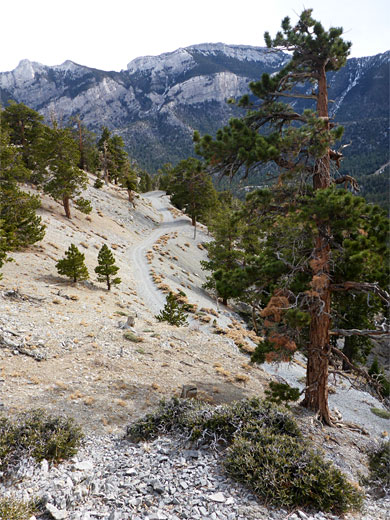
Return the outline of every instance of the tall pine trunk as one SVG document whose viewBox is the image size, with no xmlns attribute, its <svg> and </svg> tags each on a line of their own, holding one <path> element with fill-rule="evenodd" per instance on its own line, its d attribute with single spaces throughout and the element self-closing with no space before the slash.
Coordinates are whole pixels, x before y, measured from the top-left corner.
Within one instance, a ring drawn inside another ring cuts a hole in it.
<svg viewBox="0 0 390 520">
<path fill-rule="evenodd" d="M 332 425 L 328 402 L 328 373 L 330 349 L 330 341 L 329 332 L 331 324 L 330 316 L 331 304 L 330 278 L 329 274 L 330 266 L 330 249 L 327 238 L 330 234 L 329 228 L 317 221 L 318 236 L 316 240 L 311 263 L 312 273 L 312 303 L 310 311 L 311 321 L 310 325 L 305 397 L 302 403 L 303 406 L 318 413 L 321 419 L 327 424 Z M 313 185 L 315 190 L 328 188 L 331 182 L 330 173 L 330 159 L 329 150 L 324 156 L 316 160 L 314 168 Z M 328 100 L 325 66 L 320 70 L 318 82 L 317 115 L 325 120 L 325 131 L 329 130 L 328 111 Z"/>
</svg>

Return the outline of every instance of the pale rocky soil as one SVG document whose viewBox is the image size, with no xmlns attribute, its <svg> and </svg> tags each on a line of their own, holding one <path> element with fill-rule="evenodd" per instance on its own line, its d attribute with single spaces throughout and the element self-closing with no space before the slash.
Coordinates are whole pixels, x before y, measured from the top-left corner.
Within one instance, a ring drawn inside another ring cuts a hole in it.
<svg viewBox="0 0 390 520">
<path fill-rule="evenodd" d="M 40 213 L 47 228 L 43 241 L 22 252 L 13 253 L 14 262 L 5 264 L 0 288 L 0 410 L 9 415 L 36 407 L 73 416 L 88 434 L 95 435 L 112 433 L 121 435 L 127 425 L 151 409 L 163 398 L 179 395 L 183 385 L 195 384 L 200 398 L 215 403 L 227 402 L 247 396 L 262 396 L 275 368 L 249 365 L 249 355 L 236 345 L 250 351 L 256 338 L 247 333 L 231 309 L 221 307 L 201 288 L 205 275 L 198 262 L 206 257 L 202 243 L 210 239 L 205 228 L 200 226 L 195 240 L 188 218 L 170 206 L 168 198 L 159 191 L 137 197 L 135 210 L 129 203 L 125 191 L 113 186 L 95 190 L 91 183 L 86 196 L 92 200 L 94 211 L 89 217 L 73 209 L 72 221 L 65 218 L 61 206 L 44 197 Z M 354 416 L 344 412 L 348 405 L 348 396 L 334 402 L 343 415 L 360 427 L 353 431 L 347 428 L 323 429 L 311 415 L 296 407 L 296 412 L 306 434 L 319 446 L 326 449 L 327 455 L 353 479 L 357 480 L 359 472 L 366 473 L 366 449 L 387 435 L 390 422 L 367 412 L 358 417 L 362 405 L 383 407 L 364 392 L 353 404 Z M 163 306 L 166 294 L 160 289 L 184 290 L 189 302 L 197 305 L 198 316 L 191 314 L 188 327 L 174 327 L 157 321 L 155 316 Z M 91 280 L 74 285 L 58 275 L 55 265 L 72 242 L 85 254 Z M 113 250 L 122 283 L 108 292 L 103 284 L 96 282 L 97 251 L 105 243 Z M 141 340 L 136 343 L 125 339 L 121 325 L 129 314 L 136 314 L 135 333 Z M 275 375 L 291 383 L 291 367 L 284 366 Z M 227 334 L 215 334 L 223 328 Z"/>
<path fill-rule="evenodd" d="M 0 326 L 11 343 L 0 348 L 1 401 L 4 410 L 11 413 L 37 406 L 74 416 L 86 430 L 116 432 L 162 398 L 180 394 L 183 384 L 195 384 L 204 399 L 216 402 L 228 401 L 250 395 L 262 395 L 264 385 L 270 378 L 261 368 L 249 366 L 247 355 L 240 353 L 232 339 L 211 333 L 211 327 L 202 321 L 191 318 L 189 327 L 175 327 L 156 321 L 155 316 L 165 303 L 165 294 L 156 289 L 148 272 L 149 268 L 171 289 L 185 291 L 189 301 L 215 313 L 202 312 L 201 320 L 219 319 L 222 325 L 231 322 L 223 314 L 212 310 L 215 304 L 200 287 L 205 277 L 198 260 L 206 255 L 198 246 L 207 237 L 199 228 L 195 242 L 188 218 L 171 209 L 178 219 L 177 234 L 169 222 L 158 227 L 162 217 L 153 207 L 149 197 L 139 197 L 134 210 L 127 200 L 126 193 L 113 186 L 99 190 L 90 187 L 88 195 L 93 200 L 94 212 L 88 217 L 74 210 L 70 222 L 62 213 L 62 208 L 51 200 L 44 198 L 40 213 L 47 228 L 44 240 L 25 251 L 12 254 L 14 261 L 5 265 L 0 283 Z M 85 255 L 91 279 L 74 285 L 58 275 L 55 266 L 71 243 L 75 243 Z M 103 284 L 97 282 L 94 268 L 97 264 L 97 252 L 104 243 L 113 249 L 122 283 L 108 292 Z M 135 332 L 142 342 L 134 343 L 124 338 L 124 331 L 118 326 L 131 313 L 136 313 Z M 141 250 L 141 267 L 131 260 Z M 22 346 L 28 355 L 18 353 L 12 342 Z M 150 266 L 143 252 L 154 251 Z M 161 193 L 150 197 L 158 206 Z M 29 355 L 46 358 L 40 362 Z M 6 296 L 11 289 L 17 293 Z"/>
</svg>

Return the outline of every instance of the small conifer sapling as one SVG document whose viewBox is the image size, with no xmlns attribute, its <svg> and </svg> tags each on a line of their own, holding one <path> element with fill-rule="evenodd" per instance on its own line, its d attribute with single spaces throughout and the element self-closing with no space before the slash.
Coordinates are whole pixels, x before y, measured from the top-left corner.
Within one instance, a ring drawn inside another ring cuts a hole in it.
<svg viewBox="0 0 390 520">
<path fill-rule="evenodd" d="M 98 275 L 98 282 L 106 282 L 108 291 L 110 290 L 112 284 L 116 285 L 122 282 L 119 277 L 114 277 L 120 268 L 115 265 L 115 260 L 113 255 L 111 251 L 105 243 L 100 250 L 98 254 L 98 265 L 95 269 L 95 271 Z"/>
<path fill-rule="evenodd" d="M 166 302 L 164 307 L 158 315 L 155 316 L 158 321 L 167 321 L 170 325 L 181 326 L 187 324 L 187 315 L 183 309 L 183 306 L 177 301 L 176 297 L 171 291 L 166 298 Z"/>
<path fill-rule="evenodd" d="M 85 258 L 85 255 L 79 251 L 77 247 L 72 243 L 65 253 L 65 258 L 57 262 L 56 266 L 57 270 L 60 275 L 64 275 L 71 279 L 75 282 L 88 279 L 89 275 L 88 270 L 84 262 Z"/>
</svg>

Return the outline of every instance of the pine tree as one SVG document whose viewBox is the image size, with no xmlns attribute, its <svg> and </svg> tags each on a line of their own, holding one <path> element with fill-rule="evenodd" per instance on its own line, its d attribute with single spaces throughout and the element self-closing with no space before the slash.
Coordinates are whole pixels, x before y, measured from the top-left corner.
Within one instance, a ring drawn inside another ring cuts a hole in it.
<svg viewBox="0 0 390 520">
<path fill-rule="evenodd" d="M 78 146 L 80 157 L 78 167 L 82 170 L 92 173 L 96 172 L 98 165 L 98 151 L 96 143 L 96 136 L 91 131 L 90 132 L 82 122 L 79 115 L 71 118 L 71 122 L 75 125 L 71 129 L 73 137 Z"/>
<path fill-rule="evenodd" d="M 375 293 L 376 298 L 387 300 L 387 296 L 375 282 L 361 282 L 366 271 L 363 257 L 358 252 L 352 253 L 351 244 L 370 243 L 369 262 L 377 269 L 384 265 L 386 243 L 380 230 L 380 239 L 375 243 L 375 228 L 383 230 L 386 225 L 384 216 L 377 214 L 364 201 L 334 187 L 342 183 L 356 189 L 356 181 L 349 176 L 332 176 L 331 171 L 339 166 L 342 153 L 333 149 L 335 141 L 341 137 L 343 130 L 329 120 L 326 73 L 343 67 L 349 54 L 350 44 L 341 38 L 343 28 L 330 28 L 327 32 L 320 23 L 312 18 L 312 9 L 307 9 L 302 12 L 296 26 L 291 26 L 289 18 L 282 20 L 282 28 L 273 40 L 266 32 L 265 38 L 268 48 L 292 51 L 291 61 L 276 75 L 263 74 L 260 81 L 249 84 L 253 97 L 244 96 L 237 105 L 247 110 L 246 116 L 230 120 L 229 125 L 218 131 L 215 139 L 195 134 L 196 152 L 206 158 L 211 169 L 229 177 L 241 171 L 246 175 L 260 165 L 273 162 L 279 170 L 278 183 L 272 190 L 260 190 L 251 200 L 253 217 L 258 221 L 257 268 L 257 290 L 264 295 L 262 315 L 267 339 L 260 348 L 271 356 L 272 350 L 286 351 L 289 357 L 299 344 L 305 345 L 307 355 L 306 392 L 302 405 L 317 412 L 326 424 L 332 424 L 328 403 L 328 369 L 331 352 L 336 352 L 331 345 L 331 333 L 344 334 L 331 330 L 333 311 L 331 304 L 339 292 L 348 295 L 360 291 Z M 316 104 L 314 111 L 308 109 L 298 114 L 293 106 L 282 102 L 286 98 L 303 98 Z M 345 277 L 352 273 L 344 268 L 350 260 L 356 267 L 353 281 Z M 309 83 L 313 86 L 312 93 L 306 94 Z M 341 283 L 332 283 L 337 274 Z M 357 223 L 364 232 L 360 233 Z"/>
<path fill-rule="evenodd" d="M 203 286 L 207 289 L 215 289 L 218 296 L 222 298 L 223 304 L 227 305 L 227 299 L 243 295 L 243 286 L 244 280 L 242 266 L 244 261 L 243 254 L 243 250 L 237 246 L 242 236 L 243 230 L 238 213 L 240 206 L 239 201 L 235 200 L 224 193 L 219 194 L 221 201 L 217 208 L 213 208 L 213 213 L 209 223 L 208 228 L 212 235 L 214 240 L 205 244 L 208 254 L 208 261 L 201 261 L 202 269 L 212 272 L 211 276 L 207 276 L 207 283 Z"/>
<path fill-rule="evenodd" d="M 7 253 L 9 249 L 8 249 L 5 237 L 5 233 L 3 229 L 2 228 L 2 222 L 0 219 L 0 271 L 4 264 L 7 260 Z M 0 274 L 0 281 L 2 277 L 1 271 Z M 1 209 L 1 203 L 0 205 L 0 211 Z"/>
<path fill-rule="evenodd" d="M 8 106 L 4 110 L 1 115 L 1 120 L 3 129 L 9 129 L 10 142 L 20 148 L 22 152 L 22 158 L 25 166 L 32 170 L 36 169 L 41 163 L 41 151 L 42 140 L 45 128 L 43 121 L 43 116 L 37 112 L 22 103 L 17 104 L 16 102 L 10 101 Z"/>
<path fill-rule="evenodd" d="M 45 226 L 41 224 L 41 217 L 36 215 L 36 211 L 40 206 L 40 201 L 38 197 L 30 195 L 20 189 L 17 181 L 26 181 L 29 177 L 29 170 L 24 166 L 20 148 L 11 145 L 7 133 L 4 129 L 0 135 L 0 220 L 2 221 L 3 239 L 3 250 L 11 251 L 23 248 L 43 239 Z"/>
<path fill-rule="evenodd" d="M 89 201 L 80 196 L 81 192 L 87 188 L 88 182 L 88 175 L 78 167 L 80 157 L 77 145 L 74 140 L 69 129 L 61 129 L 56 126 L 52 129 L 48 129 L 46 148 L 47 165 L 44 184 L 44 192 L 50 195 L 54 200 L 62 202 L 65 212 L 67 218 L 71 219 L 70 201 L 73 200 L 78 209 L 84 213 L 90 213 L 92 209 Z"/>
<path fill-rule="evenodd" d="M 150 191 L 153 189 L 153 185 L 151 177 L 148 172 L 144 171 L 141 171 L 139 176 L 140 180 L 138 188 L 140 193 L 145 193 Z"/>
<path fill-rule="evenodd" d="M 67 251 L 65 253 L 65 258 L 58 261 L 56 265 L 57 270 L 59 274 L 64 275 L 71 279 L 75 283 L 79 281 L 85 280 L 89 278 L 88 270 L 84 262 L 85 258 L 85 255 L 81 253 L 75 245 L 71 244 Z"/>
<path fill-rule="evenodd" d="M 176 296 L 171 292 L 166 296 L 166 302 L 164 307 L 161 311 L 155 318 L 159 321 L 166 321 L 170 324 L 176 326 L 181 326 L 187 324 L 187 315 L 183 309 L 183 307 L 177 300 Z"/>
<path fill-rule="evenodd" d="M 216 192 L 212 183 L 210 175 L 206 171 L 202 162 L 197 159 L 191 157 L 183 160 L 174 168 L 171 182 L 169 185 L 169 191 L 172 203 L 187 214 L 191 219 L 192 226 L 196 226 L 196 221 L 204 215 L 208 209 L 216 206 L 218 202 Z"/>
<path fill-rule="evenodd" d="M 135 207 L 134 199 L 135 197 L 135 193 L 137 189 L 138 185 L 138 179 L 136 167 L 133 163 L 133 166 L 128 159 L 122 168 L 120 175 L 119 180 L 120 185 L 127 190 L 128 198 L 129 202 Z"/>
<path fill-rule="evenodd" d="M 95 269 L 95 271 L 98 275 L 98 282 L 106 282 L 109 292 L 112 284 L 116 285 L 122 282 L 119 277 L 112 278 L 112 276 L 115 276 L 119 269 L 115 264 L 115 260 L 113 254 L 105 243 L 100 250 L 98 256 L 98 265 Z"/>
</svg>

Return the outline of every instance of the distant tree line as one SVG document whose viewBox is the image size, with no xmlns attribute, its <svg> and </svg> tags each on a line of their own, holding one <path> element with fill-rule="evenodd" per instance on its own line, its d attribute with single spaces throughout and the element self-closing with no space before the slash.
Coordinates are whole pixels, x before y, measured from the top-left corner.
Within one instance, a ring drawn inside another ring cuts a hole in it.
<svg viewBox="0 0 390 520">
<path fill-rule="evenodd" d="M 51 117 L 51 125 L 45 124 L 42 115 L 23 104 L 11 101 L 4 109 L 0 109 L 0 269 L 7 257 L 7 253 L 26 247 L 42 239 L 46 229 L 36 211 L 40 206 L 40 193 L 45 193 L 61 204 L 67 218 L 71 218 L 71 204 L 86 215 L 92 211 L 91 202 L 82 196 L 88 185 L 88 172 L 96 176 L 94 187 L 98 188 L 105 184 L 115 183 L 127 191 L 129 201 L 134 207 L 136 191 L 144 192 L 153 189 L 152 180 L 149 174 L 141 170 L 135 161 L 130 158 L 126 152 L 122 138 L 103 127 L 100 138 L 89 131 L 79 117 L 72 118 L 67 127 L 62 127 L 55 117 Z M 30 194 L 33 189 L 38 192 L 34 195 Z"/>
</svg>

